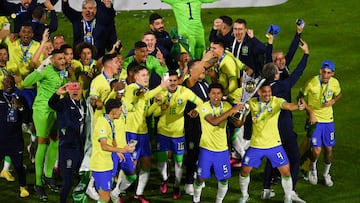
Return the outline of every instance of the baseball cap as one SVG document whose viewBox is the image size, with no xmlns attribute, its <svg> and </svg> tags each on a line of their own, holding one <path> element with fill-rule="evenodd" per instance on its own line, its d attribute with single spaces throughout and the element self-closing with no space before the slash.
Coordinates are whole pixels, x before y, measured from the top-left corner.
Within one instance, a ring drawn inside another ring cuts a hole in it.
<svg viewBox="0 0 360 203">
<path fill-rule="evenodd" d="M 321 65 L 321 69 L 326 68 L 330 69 L 331 71 L 335 71 L 335 67 L 334 63 L 330 60 L 327 59 L 323 61 Z"/>
<path fill-rule="evenodd" d="M 279 26 L 274 24 L 270 24 L 266 32 L 266 34 L 270 33 L 271 34 L 275 37 L 273 38 L 276 39 L 276 33 L 277 35 L 280 31 L 280 27 Z"/>
</svg>

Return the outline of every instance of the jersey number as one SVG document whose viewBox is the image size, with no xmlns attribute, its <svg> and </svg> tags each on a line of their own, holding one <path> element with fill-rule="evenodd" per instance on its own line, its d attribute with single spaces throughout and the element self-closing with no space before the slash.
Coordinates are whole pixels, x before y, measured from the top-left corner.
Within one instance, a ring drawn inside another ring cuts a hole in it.
<svg viewBox="0 0 360 203">
<path fill-rule="evenodd" d="M 190 2 L 186 3 L 188 4 L 189 10 L 189 20 L 193 20 L 192 13 L 191 6 Z"/>
</svg>

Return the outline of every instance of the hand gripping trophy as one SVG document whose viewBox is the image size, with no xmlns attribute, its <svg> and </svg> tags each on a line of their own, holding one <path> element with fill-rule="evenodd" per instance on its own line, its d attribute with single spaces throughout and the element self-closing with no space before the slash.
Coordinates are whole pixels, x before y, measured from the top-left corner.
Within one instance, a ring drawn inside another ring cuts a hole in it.
<svg viewBox="0 0 360 203">
<path fill-rule="evenodd" d="M 240 102 L 240 103 L 245 105 L 245 107 L 240 110 L 233 116 L 235 119 L 242 120 L 245 114 L 246 114 L 246 109 L 248 108 L 245 108 L 247 102 L 252 98 L 257 91 L 265 81 L 265 78 L 261 79 L 261 77 L 254 78 L 248 75 L 246 71 L 243 71 L 242 86 L 242 96 Z"/>
</svg>

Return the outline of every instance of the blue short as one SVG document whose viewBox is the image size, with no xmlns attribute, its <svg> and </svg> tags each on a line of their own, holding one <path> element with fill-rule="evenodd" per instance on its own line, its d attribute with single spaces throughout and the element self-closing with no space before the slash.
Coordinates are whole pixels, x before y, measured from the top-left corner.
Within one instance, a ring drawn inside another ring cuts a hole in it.
<svg viewBox="0 0 360 203">
<path fill-rule="evenodd" d="M 100 190 L 107 191 L 105 192 L 111 191 L 111 189 L 113 185 L 112 169 L 107 171 L 102 171 L 100 172 L 92 171 L 92 175 L 95 181 L 95 187 L 98 191 Z"/>
<path fill-rule="evenodd" d="M 270 148 L 262 149 L 250 147 L 247 150 L 242 160 L 242 164 L 243 166 L 247 166 L 255 168 L 259 168 L 261 164 L 263 157 L 265 157 L 269 159 L 273 168 L 274 168 L 286 165 L 289 163 L 288 158 L 282 145 L 281 145 L 274 147 Z"/>
<path fill-rule="evenodd" d="M 171 151 L 176 155 L 184 155 L 185 147 L 185 136 L 177 138 L 173 138 L 158 134 L 157 139 L 157 151 L 160 152 L 164 152 Z"/>
<path fill-rule="evenodd" d="M 126 139 L 128 144 L 130 140 L 137 140 L 137 144 L 136 145 L 135 150 L 132 154 L 133 161 L 134 160 L 138 160 L 139 158 L 146 157 L 150 157 L 152 153 L 151 152 L 151 146 L 150 139 L 148 134 L 138 134 L 130 132 L 126 132 Z"/>
<path fill-rule="evenodd" d="M 132 153 L 123 153 L 125 160 L 124 160 L 120 162 L 120 161 L 120 159 L 117 154 L 118 153 L 112 153 L 112 158 L 114 165 L 113 171 L 113 175 L 114 177 L 116 176 L 119 165 L 119 163 L 120 163 L 120 167 L 125 173 L 135 171 L 136 167 L 135 169 L 134 161 L 132 157 Z"/>
<path fill-rule="evenodd" d="M 231 177 L 231 173 L 230 160 L 229 151 L 227 150 L 219 152 L 210 151 L 210 150 L 203 148 L 200 147 L 198 163 L 197 174 L 198 178 L 206 179 L 211 178 L 211 173 L 213 169 L 213 171 L 217 180 L 225 180 L 230 178 Z"/>
<path fill-rule="evenodd" d="M 311 136 L 311 147 L 322 147 L 323 145 L 327 147 L 334 146 L 336 143 L 334 126 L 334 122 L 329 122 L 331 123 L 316 123 L 316 126 L 314 131 L 312 135 Z"/>
</svg>

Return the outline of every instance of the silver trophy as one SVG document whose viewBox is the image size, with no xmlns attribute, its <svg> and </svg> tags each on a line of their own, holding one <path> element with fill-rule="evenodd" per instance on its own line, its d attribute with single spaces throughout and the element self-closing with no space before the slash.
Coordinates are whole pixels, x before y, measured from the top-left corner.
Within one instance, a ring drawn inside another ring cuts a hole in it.
<svg viewBox="0 0 360 203">
<path fill-rule="evenodd" d="M 254 78 L 250 76 L 245 72 L 247 71 L 243 71 L 242 86 L 242 96 L 240 102 L 242 104 L 246 104 L 254 95 L 257 91 L 262 85 L 265 81 L 265 78 L 261 79 L 261 77 Z M 235 119 L 242 120 L 246 112 L 246 108 L 245 107 L 240 110 L 233 116 Z"/>
</svg>

